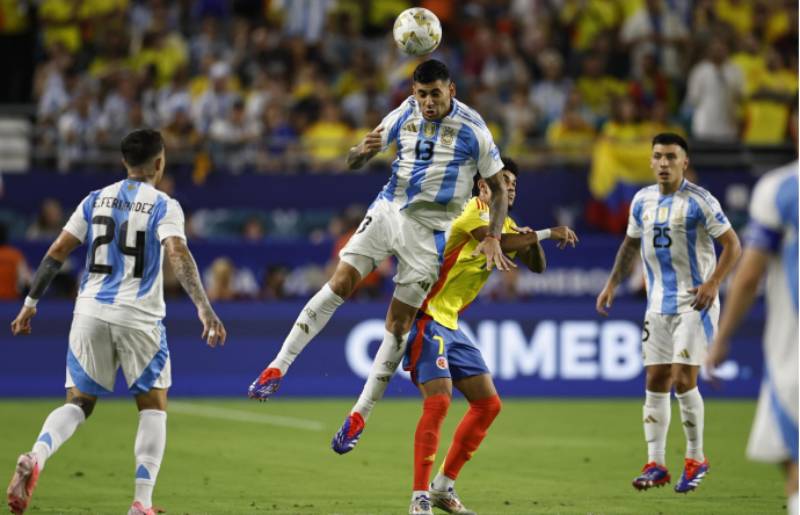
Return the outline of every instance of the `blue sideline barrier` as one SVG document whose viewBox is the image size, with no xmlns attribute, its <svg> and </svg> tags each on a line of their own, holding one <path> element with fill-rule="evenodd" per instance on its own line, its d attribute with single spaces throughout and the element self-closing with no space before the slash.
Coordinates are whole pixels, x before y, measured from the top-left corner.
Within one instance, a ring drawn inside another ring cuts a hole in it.
<svg viewBox="0 0 800 515">
<path fill-rule="evenodd" d="M 640 343 L 644 302 L 620 299 L 614 306 L 609 320 L 595 315 L 593 302 L 572 300 L 536 301 L 521 303 L 476 303 L 464 315 L 467 329 L 474 334 L 493 373 L 502 396 L 605 397 L 640 397 L 644 388 Z M 173 396 L 244 396 L 246 388 L 276 351 L 304 303 L 226 303 L 216 307 L 230 334 L 226 348 L 209 349 L 200 340 L 201 327 L 192 304 L 185 302 L 170 302 L 165 322 L 173 366 Z M 386 303 L 347 303 L 298 359 L 281 387 L 280 396 L 357 396 L 382 335 Z M 0 336 L 0 397 L 21 396 L 59 396 L 63 390 L 66 350 L 73 303 L 44 299 L 33 325 L 33 334 L 25 338 L 11 338 L 6 325 Z M 718 391 L 707 383 L 701 385 L 704 395 L 723 397 L 756 397 L 762 369 L 760 338 L 763 326 L 763 306 L 760 302 L 743 324 L 734 343 L 732 359 L 725 367 L 728 379 Z M 388 396 L 416 396 L 416 390 L 406 377 L 395 377 L 389 387 Z M 0 303 L 0 319 L 7 325 L 18 312 L 19 303 Z M 126 390 L 118 377 L 117 395 L 124 395 Z"/>
</svg>

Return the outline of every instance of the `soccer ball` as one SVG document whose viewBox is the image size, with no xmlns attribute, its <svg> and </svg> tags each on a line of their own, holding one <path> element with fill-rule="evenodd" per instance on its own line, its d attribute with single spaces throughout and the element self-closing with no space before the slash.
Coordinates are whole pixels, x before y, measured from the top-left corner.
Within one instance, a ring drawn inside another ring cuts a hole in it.
<svg viewBox="0 0 800 515">
<path fill-rule="evenodd" d="M 396 18 L 393 29 L 393 36 L 397 45 L 402 52 L 409 55 L 418 56 L 427 54 L 435 50 L 441 41 L 442 31 L 440 21 L 433 12 L 424 8 L 409 8 L 404 11 Z"/>
</svg>

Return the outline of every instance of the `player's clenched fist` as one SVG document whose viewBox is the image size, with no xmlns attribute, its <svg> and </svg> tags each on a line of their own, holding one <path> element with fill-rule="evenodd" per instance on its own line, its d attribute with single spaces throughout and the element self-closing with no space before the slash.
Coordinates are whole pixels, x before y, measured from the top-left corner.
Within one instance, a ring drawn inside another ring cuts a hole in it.
<svg viewBox="0 0 800 515">
<path fill-rule="evenodd" d="M 359 154 L 363 156 L 376 153 L 380 151 L 382 147 L 382 138 L 381 134 L 384 129 L 383 127 L 378 127 L 366 135 L 359 145 Z"/>
<path fill-rule="evenodd" d="M 11 329 L 14 336 L 19 335 L 26 335 L 31 333 L 31 320 L 37 311 L 35 307 L 30 307 L 24 306 L 18 315 L 11 325 Z"/>
</svg>

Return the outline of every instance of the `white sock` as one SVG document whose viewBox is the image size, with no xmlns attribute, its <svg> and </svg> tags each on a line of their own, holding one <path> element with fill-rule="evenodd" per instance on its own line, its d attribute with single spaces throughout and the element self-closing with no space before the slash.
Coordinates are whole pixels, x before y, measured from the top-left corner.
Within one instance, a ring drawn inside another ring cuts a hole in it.
<svg viewBox="0 0 800 515">
<path fill-rule="evenodd" d="M 440 470 L 435 477 L 432 483 L 432 489 L 439 491 L 446 491 L 451 488 L 454 488 L 455 480 L 452 479 L 443 474 L 444 473 Z"/>
<path fill-rule="evenodd" d="M 671 414 L 670 403 L 670 393 L 665 393 L 653 392 L 648 390 L 646 393 L 646 399 L 643 409 L 643 417 L 645 438 L 648 446 L 648 462 L 655 462 L 660 465 L 665 465 L 665 449 Z"/>
<path fill-rule="evenodd" d="M 412 501 L 421 495 L 429 496 L 429 491 L 420 491 L 414 490 L 412 493 Z"/>
<path fill-rule="evenodd" d="M 359 398 L 352 411 L 360 413 L 365 422 L 376 402 L 382 398 L 391 378 L 401 361 L 405 352 L 407 340 L 409 333 L 405 333 L 399 340 L 389 331 L 385 331 L 384 338 L 376 354 L 366 383 Z"/>
<path fill-rule="evenodd" d="M 134 449 L 136 466 L 135 479 L 135 493 L 134 502 L 138 501 L 146 508 L 150 508 L 152 504 L 152 494 L 160 467 L 164 452 L 166 440 L 166 411 L 146 409 L 139 412 L 139 424 Z"/>
<path fill-rule="evenodd" d="M 704 403 L 697 387 L 696 387 L 682 394 L 676 394 L 680 407 L 680 411 L 683 428 L 687 440 L 686 457 L 702 462 L 705 458 L 703 452 L 704 405 Z"/>
<path fill-rule="evenodd" d="M 794 492 L 794 493 L 788 496 L 787 503 L 787 511 L 788 515 L 798 515 L 798 492 Z"/>
<path fill-rule="evenodd" d="M 78 426 L 85 421 L 85 415 L 82 409 L 74 404 L 68 403 L 50 412 L 44 423 L 37 440 L 33 446 L 32 451 L 36 456 L 40 471 L 43 469 L 48 458 L 57 451 L 60 446 L 73 435 Z"/>
<path fill-rule="evenodd" d="M 343 304 L 344 300 L 333 292 L 327 282 L 307 303 L 298 317 L 289 334 L 284 341 L 280 351 L 274 360 L 269 364 L 269 368 L 278 368 L 284 376 L 288 369 L 299 354 L 306 346 L 325 326 L 338 307 Z"/>
</svg>

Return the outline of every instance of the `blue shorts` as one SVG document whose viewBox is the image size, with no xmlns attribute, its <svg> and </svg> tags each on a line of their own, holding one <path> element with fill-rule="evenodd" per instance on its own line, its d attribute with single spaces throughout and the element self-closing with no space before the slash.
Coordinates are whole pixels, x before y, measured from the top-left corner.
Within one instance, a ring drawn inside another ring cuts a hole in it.
<svg viewBox="0 0 800 515">
<path fill-rule="evenodd" d="M 410 371 L 412 380 L 416 384 L 423 384 L 434 379 L 449 378 L 455 380 L 490 373 L 476 344 L 460 329 L 452 330 L 438 323 L 426 314 L 420 314 L 415 322 L 410 333 L 403 365 L 405 370 Z"/>
</svg>

